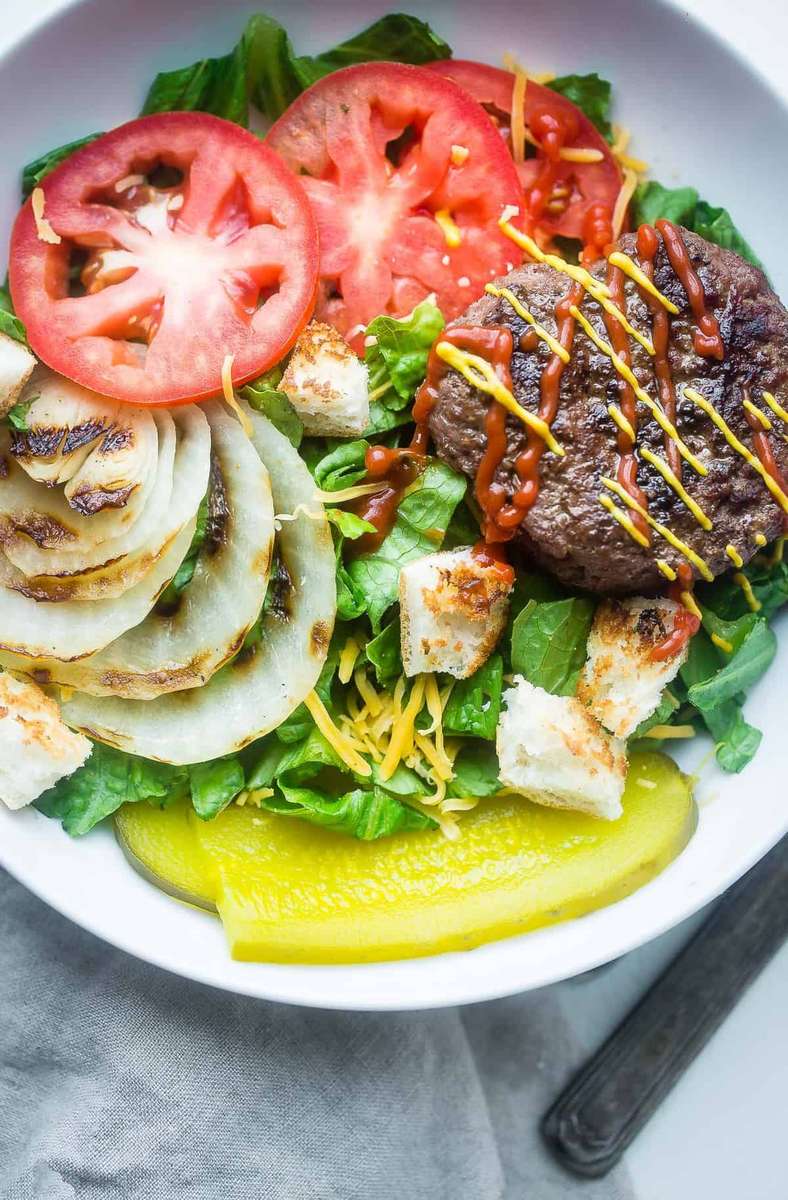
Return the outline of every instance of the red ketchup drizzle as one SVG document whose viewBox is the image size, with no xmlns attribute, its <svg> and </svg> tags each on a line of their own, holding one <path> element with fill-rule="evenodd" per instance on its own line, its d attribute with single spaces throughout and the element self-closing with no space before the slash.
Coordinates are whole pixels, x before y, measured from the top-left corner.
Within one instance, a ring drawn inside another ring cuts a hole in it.
<svg viewBox="0 0 788 1200">
<path fill-rule="evenodd" d="M 648 498 L 637 482 L 638 461 L 635 452 L 634 441 L 627 432 L 619 429 L 617 437 L 619 456 L 617 471 L 618 482 L 635 501 L 644 508 L 648 508 Z M 629 337 L 622 325 L 610 314 L 603 310 L 604 320 L 610 341 L 617 355 L 631 368 L 631 357 Z M 637 434 L 638 420 L 635 394 L 632 386 L 619 375 L 618 382 L 622 412 Z M 612 302 L 626 315 L 626 296 L 623 272 L 618 268 L 608 265 L 607 282 Z M 651 530 L 640 513 L 632 511 L 631 519 L 640 532 L 651 542 Z"/>
<path fill-rule="evenodd" d="M 781 470 L 774 456 L 767 432 L 758 420 L 752 413 L 745 409 L 745 416 L 749 427 L 753 435 L 753 444 L 757 455 L 763 467 L 773 479 L 783 492 L 787 491 Z M 783 512 L 783 531 L 788 533 L 788 513 Z"/>
<path fill-rule="evenodd" d="M 473 558 L 483 566 L 496 571 L 507 586 L 513 585 L 515 577 L 514 571 L 507 561 L 505 549 L 500 543 L 491 544 L 481 540 L 474 545 L 471 552 Z"/>
<path fill-rule="evenodd" d="M 698 617 L 685 607 L 682 598 L 682 594 L 691 590 L 693 585 L 692 571 L 688 564 L 682 563 L 677 569 L 677 579 L 670 587 L 668 593 L 670 598 L 680 605 L 675 615 L 673 630 L 660 642 L 653 647 L 650 654 L 651 659 L 655 661 L 665 661 L 678 655 L 693 635 L 698 632 L 701 623 Z"/>
<path fill-rule="evenodd" d="M 675 427 L 676 420 L 676 398 L 669 358 L 670 318 L 662 303 L 647 292 L 641 290 L 641 296 L 652 312 L 652 340 L 655 352 L 654 371 L 657 381 L 660 402 L 664 411 Z M 655 257 L 659 246 L 659 237 L 655 229 L 645 223 L 639 227 L 637 234 L 637 247 L 643 273 L 653 282 Z M 678 478 L 682 478 L 682 460 L 673 438 L 666 433 L 664 437 L 665 452 L 669 464 Z"/>
<path fill-rule="evenodd" d="M 724 346 L 717 320 L 708 309 L 704 287 L 694 267 L 679 229 L 672 222 L 662 218 L 655 223 L 662 236 L 664 245 L 673 270 L 683 287 L 689 301 L 697 326 L 693 334 L 693 346 L 698 356 L 715 358 L 722 362 L 724 358 Z"/>
</svg>

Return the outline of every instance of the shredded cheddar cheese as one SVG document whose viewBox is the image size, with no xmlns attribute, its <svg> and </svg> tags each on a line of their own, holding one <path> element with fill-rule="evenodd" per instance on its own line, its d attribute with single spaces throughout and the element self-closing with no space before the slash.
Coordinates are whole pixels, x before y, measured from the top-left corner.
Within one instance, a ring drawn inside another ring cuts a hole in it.
<svg viewBox="0 0 788 1200">
<path fill-rule="evenodd" d="M 512 153 L 515 164 L 522 164 L 525 160 L 526 129 L 525 116 L 525 100 L 527 84 L 527 75 L 519 64 L 513 61 L 510 69 L 514 72 L 512 95 L 511 126 Z"/>
<path fill-rule="evenodd" d="M 414 738 L 415 720 L 419 713 L 424 702 L 425 680 L 424 676 L 418 676 L 413 685 L 406 706 L 392 728 L 389 745 L 380 767 L 380 777 L 384 782 L 391 778 L 403 757 L 410 753 Z"/>
<path fill-rule="evenodd" d="M 348 502 L 357 498 L 373 494 L 384 489 L 389 485 L 384 481 L 379 483 L 363 484 L 356 485 L 333 491 L 328 491 L 316 488 L 312 498 L 321 502 L 334 504 Z"/>
<path fill-rule="evenodd" d="M 702 528 L 707 531 L 711 530 L 713 523 L 697 502 L 691 497 L 680 480 L 666 461 L 644 446 L 640 452 L 643 459 L 654 467 L 669 486 L 682 501 Z"/>
<path fill-rule="evenodd" d="M 628 507 L 639 514 L 648 524 L 653 529 L 689 561 L 708 582 L 713 582 L 714 576 L 707 563 L 686 543 L 679 538 L 668 528 L 653 518 L 643 506 L 628 493 L 624 487 L 615 480 L 602 476 L 601 481 L 603 485 L 615 494 Z"/>
<path fill-rule="evenodd" d="M 648 164 L 644 161 L 631 156 L 627 152 L 628 146 L 631 139 L 631 132 L 623 127 L 613 124 L 614 143 L 611 147 L 611 152 L 623 168 L 627 167 L 639 174 L 645 174 L 648 170 Z"/>
<path fill-rule="evenodd" d="M 640 385 L 630 367 L 624 362 L 607 341 L 598 335 L 591 324 L 575 306 L 571 306 L 570 313 L 579 321 L 587 335 L 602 353 L 608 357 L 616 370 L 632 388 L 638 400 L 646 405 L 664 432 L 673 439 L 680 454 L 698 474 L 704 476 L 708 473 L 707 469 L 685 444 L 675 427 L 661 408 Z"/>
<path fill-rule="evenodd" d="M 530 311 L 524 306 L 513 292 L 507 288 L 498 288 L 492 284 L 487 284 L 485 290 L 488 294 L 506 299 L 517 314 L 528 323 L 538 337 L 547 344 L 551 351 L 555 354 L 566 364 L 570 363 L 571 357 L 568 351 L 535 319 Z"/>
<path fill-rule="evenodd" d="M 655 725 L 642 736 L 659 740 L 673 740 L 687 739 L 696 736 L 695 728 L 691 725 L 678 725 L 674 726 L 660 725 Z"/>
<path fill-rule="evenodd" d="M 608 262 L 621 270 L 628 276 L 644 291 L 660 302 L 668 312 L 675 315 L 679 313 L 679 308 L 658 290 L 652 281 L 630 257 L 617 250 L 608 255 Z"/>
<path fill-rule="evenodd" d="M 303 700 L 317 727 L 340 758 L 351 771 L 363 777 L 371 776 L 372 771 L 369 763 L 358 753 L 347 734 L 339 729 L 334 723 L 318 694 L 314 690 Z"/>
<path fill-rule="evenodd" d="M 726 547 L 725 552 L 728 557 L 736 568 L 739 569 L 743 566 L 743 558 L 733 544 L 728 544 Z"/>
<path fill-rule="evenodd" d="M 788 513 L 788 496 L 755 455 L 737 437 L 724 419 L 707 399 L 692 388 L 684 387 L 683 395 L 694 402 L 707 414 L 714 424 L 723 434 L 731 447 L 744 458 L 747 463 L 761 478 L 772 496 L 784 512 Z"/>
<path fill-rule="evenodd" d="M 352 637 L 348 637 L 341 652 L 337 671 L 340 682 L 344 684 L 348 683 L 352 677 L 355 664 L 361 652 L 361 648 L 358 642 Z"/>
<path fill-rule="evenodd" d="M 130 174 L 119 180 L 115 183 L 114 188 L 115 192 L 120 194 L 135 187 L 144 185 L 146 181 L 144 175 L 140 174 Z"/>
<path fill-rule="evenodd" d="M 489 395 L 519 419 L 543 439 L 550 450 L 558 456 L 563 457 L 565 452 L 555 439 L 548 425 L 543 419 L 523 408 L 517 401 L 510 390 L 501 382 L 490 363 L 481 357 L 462 350 L 445 341 L 440 341 L 434 350 L 440 358 L 464 376 L 470 384 Z"/>
<path fill-rule="evenodd" d="M 462 233 L 448 209 L 442 209 L 435 212 L 434 218 L 443 233 L 446 244 L 449 249 L 456 249 L 462 244 Z"/>
<path fill-rule="evenodd" d="M 44 215 L 45 205 L 45 197 L 44 190 L 40 187 L 36 187 L 33 191 L 31 197 L 31 206 L 38 239 L 43 242 L 52 245 L 61 244 L 62 239 L 55 231 Z"/>
<path fill-rule="evenodd" d="M 227 405 L 236 416 L 246 436 L 251 439 L 253 429 L 252 423 L 248 415 L 241 406 L 235 394 L 232 379 L 232 368 L 235 356 L 227 354 L 224 359 L 221 374 L 223 397 Z"/>
<path fill-rule="evenodd" d="M 460 167 L 464 165 L 468 158 L 470 153 L 469 149 L 463 145 L 453 144 L 451 147 L 450 159 L 453 166 Z"/>
<path fill-rule="evenodd" d="M 623 181 L 614 206 L 612 218 L 612 227 L 614 240 L 618 238 L 621 232 L 628 207 L 638 184 L 638 176 L 632 168 L 625 167 L 623 173 Z"/>
</svg>

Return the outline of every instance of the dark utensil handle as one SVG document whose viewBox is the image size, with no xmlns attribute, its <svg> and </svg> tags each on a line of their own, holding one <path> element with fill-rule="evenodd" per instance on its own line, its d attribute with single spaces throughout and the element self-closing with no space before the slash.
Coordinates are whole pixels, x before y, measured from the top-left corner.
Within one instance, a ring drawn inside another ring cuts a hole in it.
<svg viewBox="0 0 788 1200">
<path fill-rule="evenodd" d="M 600 1177 L 611 1169 L 744 992 L 788 936 L 788 841 L 787 837 L 729 891 L 706 922 L 548 1111 L 542 1122 L 542 1134 L 561 1163 L 571 1172 L 586 1177 Z"/>
</svg>

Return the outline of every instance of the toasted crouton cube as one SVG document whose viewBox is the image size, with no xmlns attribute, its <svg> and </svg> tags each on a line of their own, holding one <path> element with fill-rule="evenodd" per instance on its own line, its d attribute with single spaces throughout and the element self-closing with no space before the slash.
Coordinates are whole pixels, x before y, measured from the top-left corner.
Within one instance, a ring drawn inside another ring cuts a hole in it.
<svg viewBox="0 0 788 1200">
<path fill-rule="evenodd" d="M 469 547 L 425 556 L 405 565 L 400 573 L 399 588 L 401 611 L 401 648 L 405 675 L 412 676 L 425 672 L 441 671 L 462 679 L 471 675 L 485 662 L 493 650 L 505 626 L 511 584 L 500 569 L 475 557 Z"/>
<path fill-rule="evenodd" d="M 362 434 L 369 423 L 369 393 L 367 369 L 338 332 L 326 324 L 311 322 L 297 341 L 279 388 L 288 395 L 308 434 L 322 436 L 352 436 Z"/>
<path fill-rule="evenodd" d="M 603 819 L 615 820 L 622 814 L 621 799 L 625 783 L 627 764 L 624 744 L 605 731 L 576 698 L 551 695 L 518 675 L 503 697 L 504 705 L 497 732 L 497 747 L 501 780 L 504 785 L 543 805 L 577 810 Z"/>
<path fill-rule="evenodd" d="M 4 416 L 16 403 L 24 386 L 30 377 L 36 365 L 36 359 L 24 344 L 5 334 L 0 332 L 0 418 Z"/>
<path fill-rule="evenodd" d="M 61 719 L 57 704 L 46 696 L 40 688 L 31 682 L 19 680 L 7 673 L 0 673 L 0 800 L 11 809 L 19 809 L 30 803 L 62 778 L 73 773 L 90 755 L 92 747 L 88 739 L 69 730 Z"/>
<path fill-rule="evenodd" d="M 688 644 L 665 660 L 654 660 L 651 655 L 654 648 L 673 632 L 680 605 L 667 598 L 633 597 L 619 600 L 606 600 L 597 608 L 588 642 L 588 656 L 576 695 L 603 725 L 617 736 L 625 739 L 658 707 L 664 687 L 674 678 L 687 658 Z"/>
</svg>

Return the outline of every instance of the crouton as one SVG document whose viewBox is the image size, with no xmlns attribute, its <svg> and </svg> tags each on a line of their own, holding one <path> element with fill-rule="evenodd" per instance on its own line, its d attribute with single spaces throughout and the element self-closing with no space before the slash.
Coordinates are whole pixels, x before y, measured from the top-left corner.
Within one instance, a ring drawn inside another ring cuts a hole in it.
<svg viewBox="0 0 788 1200">
<path fill-rule="evenodd" d="M 7 673 L 0 673 L 0 800 L 10 809 L 19 809 L 30 803 L 62 778 L 71 774 L 86 761 L 92 750 L 91 742 L 82 735 L 71 732 L 61 719 L 57 704 L 49 698 L 32 682 L 22 681 Z"/>
<path fill-rule="evenodd" d="M 597 609 L 588 641 L 588 657 L 578 687 L 577 696 L 605 727 L 620 738 L 628 738 L 641 722 L 658 708 L 664 687 L 674 678 L 687 657 L 688 644 L 668 659 L 656 661 L 651 656 L 653 647 L 662 642 L 674 630 L 676 615 L 682 606 L 671 600 L 663 598 L 630 597 L 625 599 L 603 601 Z"/>
<path fill-rule="evenodd" d="M 367 368 L 335 329 L 319 322 L 311 322 L 298 339 L 280 384 L 281 390 L 286 393 L 303 424 L 306 434 L 322 436 L 358 436 L 369 425 L 369 393 Z"/>
<path fill-rule="evenodd" d="M 0 332 L 0 419 L 4 416 L 16 403 L 24 386 L 30 377 L 36 365 L 36 359 L 24 344 L 5 334 Z"/>
<path fill-rule="evenodd" d="M 493 650 L 506 624 L 510 584 L 501 570 L 476 558 L 468 548 L 428 555 L 409 563 L 402 568 L 399 581 L 401 613 L 401 648 L 405 675 L 412 676 L 425 672 L 441 671 L 462 679 L 471 675 L 485 662 Z"/>
<path fill-rule="evenodd" d="M 517 675 L 513 687 L 503 693 L 504 706 L 496 733 L 501 783 L 543 805 L 577 810 L 599 818 L 615 820 L 622 814 L 621 801 L 627 770 L 627 761 L 624 744 L 605 731 L 576 698 L 551 695 Z"/>
</svg>

